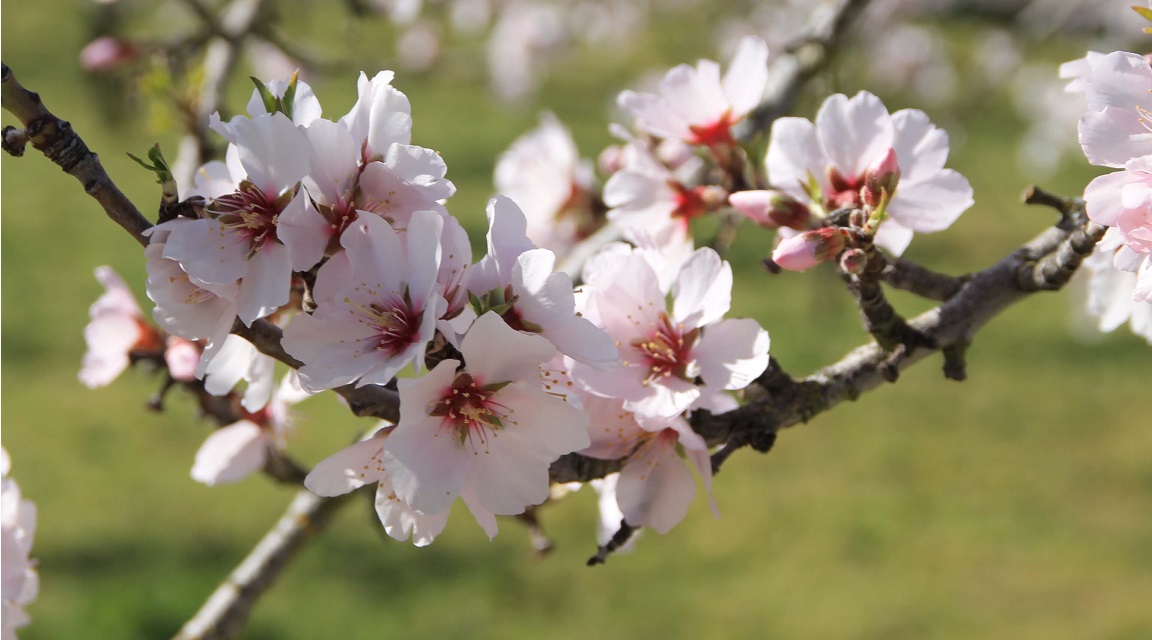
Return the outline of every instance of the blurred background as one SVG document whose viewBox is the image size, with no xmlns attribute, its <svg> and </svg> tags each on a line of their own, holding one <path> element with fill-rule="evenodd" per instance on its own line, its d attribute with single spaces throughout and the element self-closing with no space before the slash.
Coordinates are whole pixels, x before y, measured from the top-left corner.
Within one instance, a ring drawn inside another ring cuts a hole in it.
<svg viewBox="0 0 1152 640">
<path fill-rule="evenodd" d="M 900 381 L 782 433 L 771 454 L 736 453 L 714 482 L 721 516 L 714 519 L 700 496 L 686 520 L 666 536 L 645 533 L 636 550 L 589 569 L 583 563 L 595 550 L 595 497 L 588 488 L 542 510 L 543 524 L 556 543 L 554 554 L 536 559 L 523 526 L 507 518 L 493 543 L 461 512 L 428 549 L 385 538 L 367 500 L 348 506 L 257 606 L 243 637 L 255 640 L 376 637 L 437 638 L 1108 638 L 1152 638 L 1152 436 L 1145 407 L 1152 367 L 1147 344 L 1123 330 L 1101 337 L 1078 314 L 1083 296 L 1075 290 L 1035 296 L 996 319 L 974 341 L 965 383 L 944 380 L 936 356 L 902 375 Z M 21 639 L 170 637 L 282 512 L 293 492 L 262 477 L 211 489 L 189 479 L 193 455 L 210 430 L 188 399 L 174 393 L 164 414 L 144 408 L 160 381 L 133 369 L 108 388 L 92 391 L 77 382 L 88 307 L 101 292 L 92 269 L 111 264 L 143 298 L 144 255 L 67 176 L 33 151 L 2 162 L 3 443 L 13 457 L 12 475 L 40 511 L 33 553 L 39 560 L 41 590 Z M 298 66 L 332 119 L 346 112 L 355 99 L 355 72 L 391 69 L 413 105 L 414 143 L 439 150 L 459 191 L 447 204 L 481 243 L 495 157 L 549 109 L 570 127 L 583 155 L 592 158 L 608 143 L 616 93 L 649 86 L 666 68 L 701 57 L 727 61 L 738 36 L 755 32 L 780 52 L 808 16 L 813 2 L 441 1 L 312 3 L 288 0 L 269 4 L 262 44 L 247 49 L 222 106 L 240 112 L 252 88 L 245 76 L 282 77 Z M 916 238 L 905 257 L 958 274 L 984 268 L 1054 221 L 1054 213 L 1018 203 L 1028 183 L 1073 196 L 1095 175 L 1075 146 L 1078 102 L 1063 93 L 1056 65 L 1094 50 L 1147 50 L 1130 2 L 897 0 L 875 2 L 859 20 L 842 56 L 803 93 L 794 114 L 811 118 L 825 95 L 869 89 L 891 109 L 920 107 L 952 136 L 951 166 L 971 180 L 977 202 L 948 233 Z M 187 93 L 196 68 L 160 53 L 181 42 L 196 44 L 196 7 L 215 9 L 218 3 L 42 0 L 3 6 L 3 60 L 57 115 L 72 122 L 123 190 L 150 216 L 160 196 L 152 177 L 129 160 L 157 143 L 174 155 L 181 116 L 170 98 Z M 757 317 L 772 336 L 772 352 L 793 375 L 806 375 L 866 340 L 849 297 L 831 269 L 769 277 L 757 265 L 771 249 L 772 233 L 745 227 L 729 256 L 737 271 L 733 315 Z M 301 404 L 291 455 L 312 466 L 368 427 L 326 396 Z M 79 55 L 87 43 L 108 34 L 127 44 L 110 73 L 84 70 Z M 929 307 L 907 295 L 892 298 L 910 316 Z"/>
</svg>

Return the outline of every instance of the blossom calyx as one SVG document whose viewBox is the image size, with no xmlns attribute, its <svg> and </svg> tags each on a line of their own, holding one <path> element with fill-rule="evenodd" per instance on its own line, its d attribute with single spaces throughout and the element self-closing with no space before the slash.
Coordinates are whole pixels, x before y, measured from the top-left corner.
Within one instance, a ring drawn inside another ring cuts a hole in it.
<svg viewBox="0 0 1152 640">
<path fill-rule="evenodd" d="M 787 227 L 802 231 L 808 229 L 811 218 L 811 211 L 808 206 L 785 192 L 776 190 L 750 190 L 729 194 L 728 203 L 762 227 L 769 228 Z"/>
<path fill-rule="evenodd" d="M 820 263 L 834 258 L 841 253 L 852 237 L 847 230 L 836 227 L 825 227 L 819 229 L 811 230 L 781 241 L 774 251 L 772 258 L 777 265 L 786 270 L 804 271 Z"/>
</svg>

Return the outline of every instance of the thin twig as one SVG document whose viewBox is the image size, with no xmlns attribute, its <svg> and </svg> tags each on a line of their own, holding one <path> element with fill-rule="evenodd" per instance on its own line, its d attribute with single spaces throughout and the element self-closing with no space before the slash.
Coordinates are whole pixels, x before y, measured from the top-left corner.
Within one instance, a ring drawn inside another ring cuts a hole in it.
<svg viewBox="0 0 1152 640">
<path fill-rule="evenodd" d="M 948 300 L 961 290 L 969 276 L 953 276 L 933 271 L 917 263 L 902 258 L 888 257 L 886 266 L 881 274 L 884 282 L 895 288 L 907 291 L 928 299 L 942 302 Z"/>
<path fill-rule="evenodd" d="M 332 498 L 320 497 L 306 490 L 300 490 L 278 521 L 178 633 L 173 640 L 220 640 L 236 637 L 245 624 L 256 601 L 273 583 L 280 573 L 305 545 L 325 527 L 334 512 L 348 501 L 348 495 Z"/>
</svg>

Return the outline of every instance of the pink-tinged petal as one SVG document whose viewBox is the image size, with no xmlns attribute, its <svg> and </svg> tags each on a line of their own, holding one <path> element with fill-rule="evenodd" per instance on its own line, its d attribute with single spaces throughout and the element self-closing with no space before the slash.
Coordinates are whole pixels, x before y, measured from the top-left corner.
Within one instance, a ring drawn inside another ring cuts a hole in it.
<svg viewBox="0 0 1152 640">
<path fill-rule="evenodd" d="M 85 327 L 84 336 L 88 349 L 84 355 L 79 378 L 84 385 L 90 388 L 106 386 L 116 379 L 129 365 L 129 352 L 139 339 L 141 330 L 139 321 L 131 317 L 110 314 L 106 314 L 95 318 Z"/>
<path fill-rule="evenodd" d="M 268 443 L 263 431 L 259 426 L 245 419 L 236 423 L 216 430 L 205 441 L 197 453 L 191 475 L 194 480 L 210 486 L 235 482 L 262 468 L 266 460 Z"/>
<path fill-rule="evenodd" d="M 428 515 L 444 512 L 460 492 L 473 461 L 473 449 L 459 445 L 457 430 L 442 427 L 442 418 L 427 416 L 427 407 L 442 397 L 450 388 L 456 374 L 457 360 L 444 360 L 421 378 L 398 380 L 401 403 L 401 420 L 388 439 L 384 460 L 384 464 L 398 495 L 416 509 Z"/>
<path fill-rule="evenodd" d="M 700 374 L 707 385 L 730 390 L 743 389 L 763 373 L 768 364 L 768 354 L 770 342 L 768 334 L 755 319 L 725 319 L 706 327 L 694 352 L 700 369 Z"/>
<path fill-rule="evenodd" d="M 110 266 L 100 266 L 95 269 L 95 278 L 105 287 L 105 293 L 100 296 L 89 309 L 89 314 L 92 318 L 109 313 L 142 318 L 142 312 L 133 293 L 123 280 Z"/>
<path fill-rule="evenodd" d="M 247 374 L 253 359 L 257 354 L 254 346 L 245 339 L 235 335 L 229 335 L 204 371 L 205 383 L 205 388 L 210 394 L 219 396 L 229 393 Z"/>
<path fill-rule="evenodd" d="M 433 150 L 422 147 L 404 144 L 397 144 L 389 147 L 384 161 L 398 177 L 423 190 L 425 196 L 430 200 L 444 200 L 456 193 L 454 184 L 445 178 L 447 167 L 441 156 Z"/>
<path fill-rule="evenodd" d="M 164 355 L 166 365 L 173 379 L 182 382 L 189 382 L 195 379 L 200 357 L 200 350 L 194 342 L 176 337 L 170 337 Z"/>
<path fill-rule="evenodd" d="M 249 268 L 240 285 L 236 300 L 238 317 L 247 325 L 251 325 L 253 321 L 271 314 L 289 301 L 290 295 L 292 267 L 290 254 L 286 247 L 270 241 L 248 260 Z"/>
<path fill-rule="evenodd" d="M 914 235 L 914 230 L 902 225 L 896 220 L 891 218 L 882 224 L 874 239 L 875 244 L 895 256 L 900 256 L 906 250 Z"/>
<path fill-rule="evenodd" d="M 718 320 L 727 313 L 731 305 L 731 292 L 733 281 L 731 266 L 726 262 L 721 260 L 718 254 L 710 248 L 701 248 L 696 251 L 683 266 L 673 286 L 674 303 L 672 317 L 690 329 L 710 324 Z"/>
<path fill-rule="evenodd" d="M 576 316 L 572 281 L 566 273 L 552 273 L 555 257 L 550 250 L 538 249 L 527 251 L 520 255 L 511 275 L 511 284 L 518 298 L 515 308 L 524 320 L 542 327 L 540 334 L 554 344 L 562 353 L 582 362 L 596 366 L 607 367 L 615 362 L 618 354 L 611 338 L 586 319 Z"/>
<path fill-rule="evenodd" d="M 684 518 L 697 491 L 692 474 L 675 454 L 676 434 L 670 430 L 656 435 L 654 439 L 628 460 L 620 475 L 616 490 L 618 504 L 627 522 L 634 526 L 648 526 L 662 534 L 669 531 Z"/>
<path fill-rule="evenodd" d="M 1092 221 L 1107 226 L 1117 226 L 1120 220 L 1125 214 L 1127 210 L 1123 204 L 1122 197 L 1124 188 L 1141 180 L 1141 174 L 1131 171 L 1119 171 L 1097 177 L 1090 182 L 1085 189 L 1084 194 L 1087 214 Z"/>
<path fill-rule="evenodd" d="M 686 458 L 696 470 L 701 479 L 709 502 L 709 506 L 715 517 L 719 517 L 719 509 L 712 491 L 713 477 L 711 457 L 703 438 L 691 431 L 685 423 L 684 428 L 678 430 L 680 444 L 683 446 Z"/>
<path fill-rule="evenodd" d="M 171 227 L 161 256 L 178 262 L 187 273 L 201 281 L 214 284 L 231 284 L 245 276 L 249 266 L 246 256 L 250 248 L 249 240 L 240 234 L 225 232 L 217 220 L 200 219 Z"/>
<path fill-rule="evenodd" d="M 497 269 L 503 279 L 509 277 L 518 257 L 522 253 L 536 248 L 527 237 L 527 224 L 525 216 L 515 202 L 504 196 L 498 195 L 489 200 L 486 211 L 489 227 L 487 235 L 488 253 L 496 262 Z"/>
<path fill-rule="evenodd" d="M 274 385 L 274 372 L 275 362 L 271 357 L 256 353 L 248 370 L 246 377 L 248 384 L 240 404 L 246 411 L 255 412 L 265 407 L 272 398 L 272 389 Z"/>
<path fill-rule="evenodd" d="M 1108 107 L 1101 111 L 1089 111 L 1081 117 L 1079 125 L 1079 141 L 1090 164 L 1117 168 L 1124 167 L 1129 160 L 1152 153 L 1152 132 L 1148 128 L 1148 122 L 1133 108 Z"/>
<path fill-rule="evenodd" d="M 775 187 L 803 201 L 809 201 L 804 187 L 812 176 L 823 186 L 826 182 L 826 170 L 828 162 L 818 140 L 815 125 L 807 119 L 794 117 L 784 117 L 776 120 L 772 126 L 766 159 L 766 166 L 770 183 Z"/>
<path fill-rule="evenodd" d="M 1109 107 L 1131 108 L 1148 104 L 1149 94 L 1152 89 L 1152 68 L 1144 56 L 1129 52 L 1117 51 L 1105 55 L 1092 63 L 1091 74 L 1086 93 L 1090 111 L 1101 111 Z"/>
<path fill-rule="evenodd" d="M 502 439 L 506 434 L 512 435 L 515 442 L 530 457 L 541 459 L 546 462 L 545 467 L 560 456 L 589 446 L 590 441 L 588 433 L 589 417 L 582 409 L 550 393 L 545 393 L 534 379 L 527 382 L 515 382 L 507 386 L 498 393 L 498 400 L 513 412 L 508 416 L 517 423 L 497 432 L 498 437 L 493 446 L 504 446 Z"/>
<path fill-rule="evenodd" d="M 627 399 L 624 404 L 625 408 L 634 412 L 642 427 L 649 418 L 662 419 L 679 415 L 688 409 L 701 395 L 700 388 L 691 383 L 674 378 L 667 378 L 660 384 L 647 385 L 648 395 L 636 400 Z"/>
<path fill-rule="evenodd" d="M 359 172 L 360 146 L 345 127 L 333 122 L 321 119 L 313 123 L 305 132 L 309 144 L 310 160 L 310 173 L 302 179 L 305 186 L 314 199 L 323 204 L 335 205 L 343 201 L 351 201 Z"/>
<path fill-rule="evenodd" d="M 323 257 L 333 230 L 327 221 L 316 211 L 306 193 L 301 191 L 285 208 L 279 217 L 276 232 L 278 238 L 283 242 L 289 253 L 291 270 L 304 272 L 316 265 Z M 266 251 L 267 246 L 260 250 Z"/>
<path fill-rule="evenodd" d="M 413 301 L 419 305 L 421 300 L 427 299 L 435 291 L 442 255 L 441 239 L 446 219 L 433 211 L 419 211 L 414 213 L 409 223 L 406 238 L 405 252 L 407 257 L 407 282 Z"/>
<path fill-rule="evenodd" d="M 511 515 L 522 513 L 527 506 L 541 504 L 549 495 L 548 462 L 520 441 L 517 434 L 518 424 L 491 434 L 487 447 L 472 453 L 477 457 L 469 478 L 469 484 L 480 506 L 496 515 Z"/>
<path fill-rule="evenodd" d="M 603 196 L 605 204 L 612 208 L 627 206 L 632 209 L 645 209 L 653 205 L 656 201 L 656 193 L 652 188 L 656 182 L 651 175 L 639 171 L 625 170 L 614 173 L 605 184 Z"/>
<path fill-rule="evenodd" d="M 322 116 L 322 108 L 311 86 L 302 80 L 297 80 L 293 103 L 293 124 L 309 126 Z M 257 90 L 253 90 L 247 105 L 247 113 L 253 117 L 267 113 L 262 97 Z M 289 85 L 289 80 L 272 80 L 264 83 L 272 95 L 278 97 L 283 97 Z"/>
<path fill-rule="evenodd" d="M 820 143 L 832 165 L 844 175 L 850 177 L 859 176 L 873 160 L 879 157 L 893 145 L 894 130 L 891 118 L 882 102 L 874 95 L 862 90 L 850 99 L 842 94 L 835 94 L 827 99 L 818 112 L 815 123 Z"/>
<path fill-rule="evenodd" d="M 398 541 L 404 541 L 410 538 L 415 546 L 420 547 L 427 546 L 442 532 L 447 523 L 449 511 L 433 515 L 425 515 L 413 509 L 396 495 L 390 480 L 385 476 L 378 485 L 375 501 L 376 512 L 388 535 Z"/>
<path fill-rule="evenodd" d="M 378 432 L 376 436 L 354 444 L 332 455 L 318 463 L 305 479 L 304 484 L 311 491 L 319 496 L 328 497 L 346 494 L 367 484 L 388 481 L 382 461 L 384 435 Z"/>
<path fill-rule="evenodd" d="M 220 161 L 210 161 L 199 168 L 193 176 L 193 185 L 180 195 L 185 198 L 196 196 L 201 196 L 207 198 L 214 198 L 234 192 L 238 185 L 225 163 Z"/>
<path fill-rule="evenodd" d="M 650 132 L 663 137 L 687 139 L 692 135 L 686 123 L 662 96 L 646 93 L 639 93 L 625 90 L 619 96 L 617 102 L 619 106 L 639 119 L 641 127 Z M 674 74 L 681 75 L 692 72 L 690 67 L 682 65 L 668 72 L 670 77 Z"/>
<path fill-rule="evenodd" d="M 483 507 L 470 488 L 466 488 L 460 495 L 463 501 L 481 528 L 488 536 L 491 541 L 498 533 L 498 525 L 494 514 Z"/>
<path fill-rule="evenodd" d="M 289 354 L 306 364 L 299 371 L 301 383 L 305 389 L 313 392 L 338 387 L 355 381 L 382 362 L 375 348 L 377 343 L 375 330 L 344 310 L 326 306 L 310 315 L 302 314 L 295 317 L 285 329 L 282 345 Z"/>
<path fill-rule="evenodd" d="M 552 344 L 540 336 L 524 334 L 511 328 L 494 312 L 487 312 L 475 321 L 463 339 L 460 349 L 470 372 L 484 385 L 508 381 L 529 379 L 537 377 L 540 365 L 552 358 L 556 351 Z"/>
<path fill-rule="evenodd" d="M 729 67 L 723 78 L 723 90 L 732 108 L 733 115 L 738 117 L 747 114 L 758 105 L 761 100 L 768 81 L 768 48 L 766 43 L 758 37 L 749 36 L 742 39 L 736 54 L 730 63 Z"/>
<path fill-rule="evenodd" d="M 613 398 L 604 398 L 585 394 L 581 399 L 582 405 L 589 418 L 589 434 L 591 441 L 590 446 L 578 452 L 582 455 L 600 459 L 613 460 L 625 457 L 634 449 L 645 432 L 636 421 L 631 412 L 623 409 L 621 400 Z"/>
<path fill-rule="evenodd" d="M 899 165 L 902 186 L 933 178 L 945 165 L 949 151 L 949 141 L 947 132 L 933 125 L 923 111 L 912 109 L 905 109 L 892 114 L 894 130 L 893 146 Z"/>
<path fill-rule="evenodd" d="M 665 76 L 660 87 L 661 94 L 689 125 L 710 125 L 720 118 L 730 108 L 726 101 L 721 83 L 719 63 L 709 60 L 699 60 L 692 73 L 670 73 Z"/>
<path fill-rule="evenodd" d="M 298 182 L 309 173 L 309 150 L 307 138 L 283 113 L 260 115 L 248 120 L 242 119 L 234 124 L 240 161 L 246 170 L 249 180 L 267 195 L 274 197 Z"/>
<path fill-rule="evenodd" d="M 908 184 L 901 182 L 894 197 L 888 206 L 888 212 L 892 219 L 916 232 L 925 233 L 940 231 L 949 227 L 965 211 L 974 203 L 972 187 L 964 176 L 951 169 L 946 169 L 939 172 L 929 180 Z"/>
</svg>

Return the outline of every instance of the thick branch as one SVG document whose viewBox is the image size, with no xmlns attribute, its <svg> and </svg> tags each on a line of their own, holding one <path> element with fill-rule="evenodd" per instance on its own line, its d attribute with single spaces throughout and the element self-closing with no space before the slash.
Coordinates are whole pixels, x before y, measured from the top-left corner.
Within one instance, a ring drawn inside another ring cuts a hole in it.
<svg viewBox="0 0 1152 640">
<path fill-rule="evenodd" d="M 968 276 L 957 277 L 933 271 L 914 262 L 900 258 L 888 257 L 882 276 L 884 282 L 895 288 L 907 291 L 928 299 L 942 302 L 948 300 L 958 293 L 967 281 Z"/>
<path fill-rule="evenodd" d="M 275 525 L 209 598 L 193 618 L 189 620 L 173 639 L 178 640 L 215 640 L 235 637 L 243 627 L 255 602 L 272 584 L 280 573 L 312 537 L 323 529 L 336 509 L 345 503 L 350 494 L 335 498 L 322 498 L 306 490 L 301 490 Z"/>
<path fill-rule="evenodd" d="M 21 131 L 8 126 L 4 131 L 4 149 L 13 155 L 22 155 L 25 143 L 29 143 L 83 185 L 85 192 L 98 201 L 109 217 L 127 231 L 143 246 L 149 242 L 142 232 L 153 226 L 112 181 L 101 164 L 97 155 L 90 150 L 69 123 L 55 116 L 45 107 L 38 94 L 23 87 L 5 63 L 0 72 L 0 105 L 19 119 L 25 128 Z"/>
</svg>

